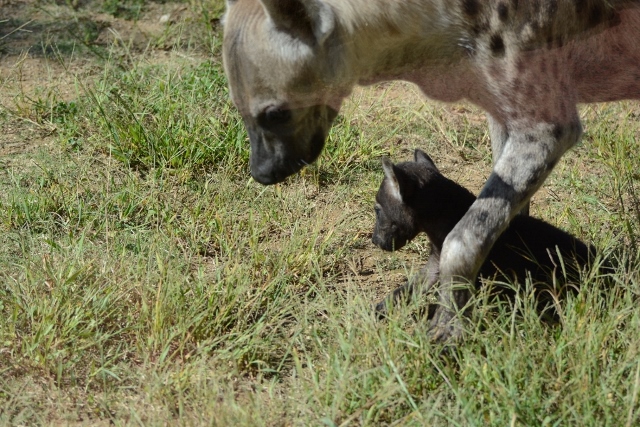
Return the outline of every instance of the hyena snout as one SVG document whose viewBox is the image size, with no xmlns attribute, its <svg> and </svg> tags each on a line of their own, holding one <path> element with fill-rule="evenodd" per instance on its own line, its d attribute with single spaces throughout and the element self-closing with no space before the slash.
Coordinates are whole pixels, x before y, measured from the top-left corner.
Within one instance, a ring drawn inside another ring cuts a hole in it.
<svg viewBox="0 0 640 427">
<path fill-rule="evenodd" d="M 254 179 L 260 183 L 266 185 L 282 182 L 289 176 L 299 171 L 305 166 L 314 162 L 322 152 L 328 132 L 337 114 L 336 110 L 326 106 L 318 106 L 305 109 L 304 114 L 294 110 L 289 116 L 283 115 L 284 120 L 277 122 L 251 118 L 245 121 L 249 136 L 251 149 L 250 160 L 251 173 Z"/>
<path fill-rule="evenodd" d="M 258 182 L 265 185 L 275 184 L 283 181 L 289 176 L 294 174 L 317 159 L 323 148 L 326 134 L 321 130 L 316 131 L 305 143 L 296 145 L 297 138 L 289 136 L 281 137 L 272 133 L 259 130 L 249 130 L 249 136 L 251 149 L 250 154 L 250 167 L 252 177 Z"/>
</svg>

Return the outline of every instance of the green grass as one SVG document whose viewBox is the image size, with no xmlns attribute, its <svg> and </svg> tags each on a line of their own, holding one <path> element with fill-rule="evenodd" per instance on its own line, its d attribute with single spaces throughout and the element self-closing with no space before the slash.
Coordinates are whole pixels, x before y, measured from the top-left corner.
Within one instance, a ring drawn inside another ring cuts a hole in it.
<svg viewBox="0 0 640 427">
<path fill-rule="evenodd" d="M 109 152 L 111 156 L 131 167 L 146 170 L 158 168 L 165 169 L 183 169 L 197 172 L 221 163 L 225 159 L 241 158 L 245 163 L 248 156 L 243 125 L 232 109 L 220 66 L 206 61 L 185 70 L 166 70 L 166 66 L 134 68 L 125 72 L 113 71 L 105 76 L 97 88 L 89 90 L 94 113 L 92 119 L 99 123 L 99 132 L 110 136 Z M 185 111 L 187 105 L 192 107 Z"/>
<path fill-rule="evenodd" d="M 438 104 L 407 105 L 379 100 L 363 112 L 354 106 L 376 96 L 359 94 L 342 112 L 319 162 L 277 187 L 263 187 L 249 179 L 247 134 L 229 101 L 219 55 L 219 30 L 208 16 L 189 24 L 201 33 L 193 44 L 183 43 L 190 26 L 175 30 L 175 55 L 163 63 L 153 63 L 153 50 L 137 51 L 105 46 L 106 57 L 88 56 L 101 70 L 90 78 L 77 77 L 75 97 L 65 97 L 43 84 L 35 96 L 19 97 L 0 112 L 3 121 L 52 133 L 54 142 L 0 161 L 0 424 L 5 425 L 308 425 L 556 425 L 631 426 L 640 424 L 640 283 L 637 245 L 640 221 L 637 102 L 583 108 L 587 133 L 582 144 L 566 156 L 533 203 L 533 212 L 610 253 L 617 271 L 608 279 L 585 273 L 580 294 L 563 303 L 560 325 L 541 324 L 531 294 L 525 291 L 511 304 L 491 302 L 480 292 L 465 343 L 450 351 L 429 342 L 419 302 L 395 309 L 388 321 L 376 322 L 370 310 L 383 291 L 394 285 L 393 274 L 409 274 L 426 261 L 423 238 L 396 254 L 382 253 L 368 241 L 373 225 L 373 199 L 382 175 L 378 162 L 382 154 L 408 160 L 415 145 L 427 150 L 450 177 L 479 183 L 491 165 L 485 125 L 475 121 L 476 109 L 454 117 Z M 190 9 L 221 12 L 221 2 L 187 4 Z M 137 19 L 144 19 L 145 2 L 128 2 Z M 52 60 L 70 64 L 74 59 L 58 52 Z"/>
</svg>

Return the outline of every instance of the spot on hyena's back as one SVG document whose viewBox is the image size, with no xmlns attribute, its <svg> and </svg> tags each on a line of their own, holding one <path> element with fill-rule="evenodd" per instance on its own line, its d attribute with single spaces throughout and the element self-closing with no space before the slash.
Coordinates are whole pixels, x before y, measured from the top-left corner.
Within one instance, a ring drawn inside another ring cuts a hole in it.
<svg viewBox="0 0 640 427">
<path fill-rule="evenodd" d="M 507 4 L 503 2 L 502 2 L 498 4 L 497 10 L 499 18 L 501 22 L 505 22 L 508 20 L 509 14 L 509 8 Z"/>
<path fill-rule="evenodd" d="M 516 0 L 460 0 L 459 5 L 461 15 L 469 31 L 468 36 L 470 46 L 484 46 L 488 55 L 495 57 L 502 57 L 505 50 L 515 49 L 521 51 L 541 49 L 552 49 L 564 46 L 567 42 L 576 38 L 585 38 L 619 23 L 619 8 L 627 0 L 534 0 L 523 2 Z M 501 42 L 496 35 L 500 35 Z"/>
<path fill-rule="evenodd" d="M 471 17 L 475 17 L 476 16 L 480 13 L 480 8 L 481 10 L 480 4 L 478 0 L 462 0 L 462 9 L 465 14 Z"/>
<path fill-rule="evenodd" d="M 497 57 L 503 57 L 505 54 L 505 46 L 504 41 L 501 35 L 499 34 L 495 34 L 491 37 L 490 44 L 490 49 L 493 55 Z"/>
<path fill-rule="evenodd" d="M 613 8 L 608 8 L 600 1 L 596 1 L 574 0 L 574 3 L 577 16 L 589 27 L 595 26 L 603 22 L 610 20 L 614 17 L 614 12 Z"/>
</svg>

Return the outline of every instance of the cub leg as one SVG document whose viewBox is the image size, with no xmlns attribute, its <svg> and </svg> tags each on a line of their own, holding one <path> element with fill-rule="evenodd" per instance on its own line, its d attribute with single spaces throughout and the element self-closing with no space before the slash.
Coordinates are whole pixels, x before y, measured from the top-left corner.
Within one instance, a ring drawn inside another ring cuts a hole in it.
<svg viewBox="0 0 640 427">
<path fill-rule="evenodd" d="M 408 280 L 407 283 L 397 288 L 383 300 L 375 306 L 375 312 L 378 319 L 384 318 L 392 306 L 402 302 L 409 302 L 413 296 L 419 296 L 427 292 L 437 283 L 439 276 L 440 252 L 431 244 L 431 253 L 425 265 L 418 274 Z M 428 319 L 431 319 L 435 313 L 436 305 L 430 304 L 428 308 Z"/>
</svg>

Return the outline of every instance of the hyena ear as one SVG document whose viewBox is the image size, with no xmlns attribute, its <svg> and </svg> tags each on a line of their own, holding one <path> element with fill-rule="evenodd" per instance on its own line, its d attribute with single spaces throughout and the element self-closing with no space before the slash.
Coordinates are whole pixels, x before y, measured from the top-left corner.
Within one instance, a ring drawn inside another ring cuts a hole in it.
<svg viewBox="0 0 640 427">
<path fill-rule="evenodd" d="M 419 149 L 415 149 L 414 156 L 415 162 L 420 163 L 426 164 L 427 165 L 431 168 L 437 171 L 438 170 L 434 162 L 429 155 L 428 155 L 423 151 Z"/>
<path fill-rule="evenodd" d="M 226 22 L 226 18 L 228 14 L 230 9 L 237 1 L 238 0 L 226 0 L 226 6 L 225 11 L 221 17 L 220 19 L 220 23 L 223 25 L 221 26 L 225 26 Z"/>
<path fill-rule="evenodd" d="M 269 16 L 278 29 L 288 33 L 292 36 L 312 45 L 322 45 L 326 39 L 333 31 L 335 24 L 335 19 L 333 9 L 322 0 L 260 0 Z"/>
</svg>

